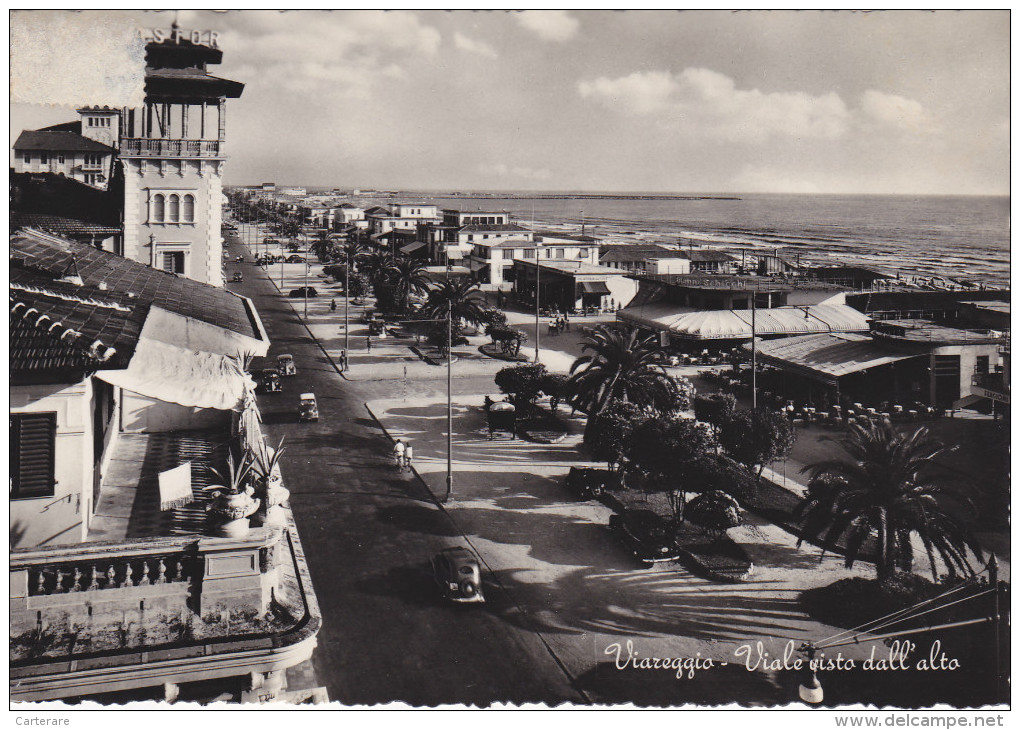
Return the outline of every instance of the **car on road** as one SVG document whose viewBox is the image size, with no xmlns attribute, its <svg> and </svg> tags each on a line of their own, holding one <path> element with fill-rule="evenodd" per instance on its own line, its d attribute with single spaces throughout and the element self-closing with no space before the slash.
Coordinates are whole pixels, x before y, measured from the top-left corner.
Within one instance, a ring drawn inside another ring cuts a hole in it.
<svg viewBox="0 0 1020 730">
<path fill-rule="evenodd" d="M 286 258 L 286 263 L 305 263 L 305 259 L 303 256 L 296 254 L 292 254 Z"/>
<path fill-rule="evenodd" d="M 259 371 L 253 376 L 256 381 L 256 391 L 264 393 L 282 392 L 282 384 L 278 370 L 271 368 L 267 368 Z"/>
<path fill-rule="evenodd" d="M 232 282 L 242 282 L 243 280 L 243 274 L 240 272 L 234 272 L 231 279 Z"/>
<path fill-rule="evenodd" d="M 304 393 L 300 395 L 299 406 L 299 420 L 304 421 L 319 421 L 319 415 L 316 398 L 314 393 Z"/>
<path fill-rule="evenodd" d="M 277 369 L 282 376 L 292 376 L 296 375 L 296 367 L 293 356 L 290 354 L 282 354 L 277 357 Z"/>
<path fill-rule="evenodd" d="M 458 546 L 445 549 L 432 557 L 430 562 L 434 578 L 444 598 L 459 603 L 484 603 L 481 581 L 481 573 L 478 559 L 472 551 L 462 546 Z"/>
<path fill-rule="evenodd" d="M 302 298 L 306 296 L 310 298 L 313 298 L 318 296 L 317 290 L 313 287 L 300 287 L 290 291 L 288 296 L 292 298 Z"/>
<path fill-rule="evenodd" d="M 615 513 L 610 516 L 609 527 L 619 535 L 622 541 L 635 557 L 647 566 L 660 562 L 668 562 L 678 560 L 680 553 L 675 538 L 675 532 L 667 520 L 651 510 L 627 510 L 623 514 Z"/>
</svg>

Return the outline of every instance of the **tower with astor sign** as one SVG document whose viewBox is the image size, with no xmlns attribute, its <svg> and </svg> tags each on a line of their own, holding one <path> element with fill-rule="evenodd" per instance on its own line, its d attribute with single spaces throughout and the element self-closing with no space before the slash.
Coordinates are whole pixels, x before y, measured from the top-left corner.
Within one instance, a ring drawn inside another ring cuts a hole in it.
<svg viewBox="0 0 1020 730">
<path fill-rule="evenodd" d="M 153 31 L 146 44 L 145 100 L 142 108 L 124 109 L 119 147 L 124 173 L 124 256 L 214 286 L 222 286 L 222 243 L 221 232 L 222 174 L 225 161 L 226 99 L 240 97 L 244 84 L 210 75 L 207 65 L 221 63 L 222 55 L 216 33 L 186 32 L 174 25 L 170 31 Z"/>
</svg>

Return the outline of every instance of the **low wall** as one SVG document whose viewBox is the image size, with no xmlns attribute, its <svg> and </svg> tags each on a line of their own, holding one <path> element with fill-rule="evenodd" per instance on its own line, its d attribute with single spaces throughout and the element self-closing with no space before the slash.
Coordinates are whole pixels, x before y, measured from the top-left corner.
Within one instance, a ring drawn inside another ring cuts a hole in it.
<svg viewBox="0 0 1020 730">
<path fill-rule="evenodd" d="M 252 626 L 256 626 L 269 610 L 274 591 L 279 590 L 280 543 L 284 532 L 278 529 L 256 528 L 243 538 L 156 538 L 114 543 L 93 543 L 14 551 L 10 557 L 10 629 L 12 662 L 39 657 L 161 643 L 226 634 Z"/>
</svg>

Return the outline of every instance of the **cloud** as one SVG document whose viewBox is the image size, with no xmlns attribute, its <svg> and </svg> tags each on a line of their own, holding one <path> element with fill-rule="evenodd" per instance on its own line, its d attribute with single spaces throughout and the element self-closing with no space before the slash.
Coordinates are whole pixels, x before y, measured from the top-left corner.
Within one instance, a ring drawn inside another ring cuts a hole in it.
<svg viewBox="0 0 1020 730">
<path fill-rule="evenodd" d="M 774 136 L 831 139 L 841 137 L 849 127 L 850 113 L 839 96 L 833 93 L 817 95 L 800 92 L 767 92 L 738 89 L 731 78 L 705 68 L 688 68 L 677 74 L 664 71 L 639 72 L 615 79 L 601 77 L 577 84 L 580 95 L 626 114 L 641 116 L 658 115 L 660 122 L 688 133 L 732 141 L 758 141 Z"/>
<path fill-rule="evenodd" d="M 919 102 L 904 97 L 869 89 L 860 96 L 860 110 L 867 120 L 883 125 L 900 129 L 907 132 L 922 133 L 934 131 L 935 125 L 934 121 Z"/>
<path fill-rule="evenodd" d="M 436 54 L 441 45 L 441 36 L 436 29 L 423 23 L 416 14 L 400 11 L 313 12 L 306 12 L 247 11 L 231 16 L 231 28 L 222 32 L 220 44 L 237 78 L 258 79 L 260 89 L 268 93 L 339 94 L 362 98 L 369 96 L 376 84 L 403 77 L 406 68 Z"/>
<path fill-rule="evenodd" d="M 501 178 L 512 178 L 537 181 L 549 179 L 552 175 L 551 171 L 546 168 L 541 168 L 537 169 L 523 166 L 515 166 L 511 167 L 504 163 L 497 163 L 489 165 L 481 165 L 478 170 L 484 174 Z"/>
<path fill-rule="evenodd" d="M 572 39 L 577 33 L 580 25 L 579 21 L 564 10 L 526 10 L 515 13 L 515 17 L 521 26 L 535 33 L 544 40 L 561 42 Z"/>
<path fill-rule="evenodd" d="M 458 32 L 454 33 L 454 44 L 457 49 L 494 59 L 498 57 L 497 52 L 489 45 L 483 42 L 474 40 Z"/>
</svg>

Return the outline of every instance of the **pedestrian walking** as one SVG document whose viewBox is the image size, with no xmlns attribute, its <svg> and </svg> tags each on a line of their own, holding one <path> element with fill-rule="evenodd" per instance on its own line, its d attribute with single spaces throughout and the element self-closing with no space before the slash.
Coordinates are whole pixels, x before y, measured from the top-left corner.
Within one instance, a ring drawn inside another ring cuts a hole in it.
<svg viewBox="0 0 1020 730">
<path fill-rule="evenodd" d="M 341 372 L 346 372 L 348 365 L 347 355 L 346 350 L 341 350 L 339 354 L 339 363 Z"/>
<path fill-rule="evenodd" d="M 570 329 L 570 325 L 569 316 L 570 315 L 565 313 L 563 319 L 563 326 L 565 331 L 569 331 Z"/>
<path fill-rule="evenodd" d="M 371 335 L 367 335 L 366 338 L 366 346 L 367 352 L 371 352 Z"/>
<path fill-rule="evenodd" d="M 398 469 L 403 469 L 406 456 L 406 445 L 402 439 L 397 439 L 394 445 L 393 452 L 395 461 Z"/>
<path fill-rule="evenodd" d="M 335 298 L 332 298 L 331 300 L 330 307 L 330 311 L 335 313 L 336 309 L 336 305 Z"/>
<path fill-rule="evenodd" d="M 404 457 L 404 465 L 409 472 L 413 468 L 413 447 L 408 443 L 405 448 Z"/>
</svg>

